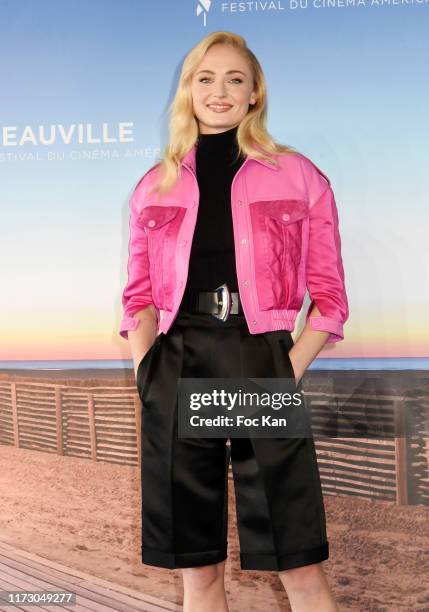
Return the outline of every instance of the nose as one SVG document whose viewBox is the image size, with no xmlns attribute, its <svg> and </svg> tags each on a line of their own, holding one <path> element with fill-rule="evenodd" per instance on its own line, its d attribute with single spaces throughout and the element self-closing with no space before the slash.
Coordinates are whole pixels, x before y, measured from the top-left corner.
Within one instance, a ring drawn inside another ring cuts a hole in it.
<svg viewBox="0 0 429 612">
<path fill-rule="evenodd" d="M 215 84 L 214 91 L 214 96 L 219 98 L 220 99 L 225 98 L 226 94 L 226 87 L 224 82 L 222 79 L 222 81 Z"/>
</svg>

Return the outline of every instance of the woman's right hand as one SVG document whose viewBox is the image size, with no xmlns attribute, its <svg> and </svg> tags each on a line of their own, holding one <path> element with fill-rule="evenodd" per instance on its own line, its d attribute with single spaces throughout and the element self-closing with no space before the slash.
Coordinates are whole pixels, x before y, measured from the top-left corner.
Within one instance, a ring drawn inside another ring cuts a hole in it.
<svg viewBox="0 0 429 612">
<path fill-rule="evenodd" d="M 155 309 L 153 305 L 150 305 L 133 316 L 141 320 L 136 330 L 130 330 L 128 334 L 134 365 L 135 378 L 137 379 L 137 373 L 138 367 L 145 355 L 151 348 L 154 343 L 157 336 L 157 319 Z"/>
<path fill-rule="evenodd" d="M 134 363 L 134 367 L 135 379 L 137 383 L 137 375 L 138 369 L 140 364 L 146 356 L 146 355 L 151 349 L 153 345 L 154 344 L 152 344 L 143 355 L 140 359 L 141 360 L 136 360 Z"/>
</svg>

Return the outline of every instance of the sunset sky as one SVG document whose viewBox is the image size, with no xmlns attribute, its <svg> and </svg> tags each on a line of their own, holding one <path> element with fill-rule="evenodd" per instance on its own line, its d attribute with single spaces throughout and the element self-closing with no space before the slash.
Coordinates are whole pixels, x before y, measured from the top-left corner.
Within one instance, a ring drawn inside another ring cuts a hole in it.
<svg viewBox="0 0 429 612">
<path fill-rule="evenodd" d="M 0 252 L 2 287 L 0 294 L 0 360 L 130 358 L 128 343 L 119 337 L 120 300 L 126 277 L 128 238 L 128 198 L 139 177 L 154 163 L 167 140 L 167 108 L 172 98 L 180 66 L 186 52 L 209 31 L 223 29 L 241 33 L 261 61 L 268 83 L 269 101 L 268 130 L 277 141 L 292 145 L 312 159 L 331 179 L 339 212 L 343 258 L 350 309 L 343 342 L 325 347 L 320 357 L 408 357 L 429 356 L 427 244 L 429 176 L 427 170 L 428 123 L 427 118 L 428 80 L 422 78 L 428 66 L 427 9 L 424 5 L 329 8 L 233 13 L 214 1 L 204 28 L 194 0 L 180 2 L 100 1 L 64 3 L 47 0 L 42 3 L 0 2 L 0 35 L 5 52 L 0 59 L 2 90 L 0 146 Z M 36 136 L 40 125 L 49 131 L 50 125 L 92 124 L 92 136 L 100 136 L 105 122 L 104 142 L 92 144 L 85 138 L 64 143 L 60 134 L 52 145 L 20 141 L 27 125 Z M 105 142 L 119 137 L 120 123 L 131 124 L 132 142 Z"/>
</svg>

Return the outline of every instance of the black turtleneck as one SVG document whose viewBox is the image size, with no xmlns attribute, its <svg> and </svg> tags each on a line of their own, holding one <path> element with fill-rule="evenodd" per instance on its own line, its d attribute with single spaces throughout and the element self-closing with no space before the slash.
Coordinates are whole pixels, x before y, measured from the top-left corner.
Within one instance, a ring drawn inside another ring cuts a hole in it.
<svg viewBox="0 0 429 612">
<path fill-rule="evenodd" d="M 187 290 L 213 290 L 226 281 L 231 291 L 238 291 L 238 284 L 236 272 L 233 228 L 231 208 L 231 184 L 235 174 L 245 159 L 243 155 L 238 161 L 234 161 L 238 150 L 236 140 L 237 126 L 222 132 L 210 134 L 200 134 L 197 142 L 196 157 L 196 171 L 200 194 L 198 213 L 190 257 L 188 279 L 184 297 L 185 303 Z"/>
</svg>

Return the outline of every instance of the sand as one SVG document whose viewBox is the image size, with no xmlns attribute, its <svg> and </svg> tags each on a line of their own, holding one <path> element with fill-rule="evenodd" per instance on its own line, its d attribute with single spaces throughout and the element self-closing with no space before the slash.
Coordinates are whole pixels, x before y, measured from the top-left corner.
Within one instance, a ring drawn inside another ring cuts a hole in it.
<svg viewBox="0 0 429 612">
<path fill-rule="evenodd" d="M 121 466 L 0 445 L 0 539 L 12 545 L 99 577 L 180 604 L 182 600 L 181 570 L 170 570 L 143 565 L 140 558 L 140 475 L 137 467 Z M 325 499 L 331 555 L 323 564 L 341 610 L 368 611 L 390 611 L 403 610 L 420 612 L 429 610 L 429 508 L 425 506 L 397 506 L 388 502 L 370 501 L 358 498 L 325 495 Z M 233 483 L 230 482 L 229 556 L 227 561 L 225 582 L 231 612 L 289 610 L 288 600 L 276 572 L 241 571 L 239 564 L 239 552 L 236 528 Z"/>
<path fill-rule="evenodd" d="M 143 565 L 140 556 L 140 473 L 138 467 L 105 463 L 0 445 L 0 540 L 17 547 L 110 581 L 180 604 L 182 600 L 181 570 L 170 570 Z M 391 502 L 362 499 L 356 496 L 325 495 L 328 536 L 330 543 L 330 558 L 323 564 L 340 609 L 358 611 L 429 611 L 429 506 L 398 506 Z M 229 555 L 226 566 L 225 583 L 231 612 L 285 611 L 290 610 L 286 594 L 276 572 L 241 571 L 240 567 L 233 482 L 229 482 Z M 428 372 L 339 372 L 332 374 L 314 371 L 306 374 L 307 386 L 340 392 L 358 389 L 372 395 L 375 391 L 402 396 L 428 397 Z M 82 386 L 134 386 L 132 370 L 9 371 L 0 372 L 0 380 L 33 381 Z"/>
</svg>

